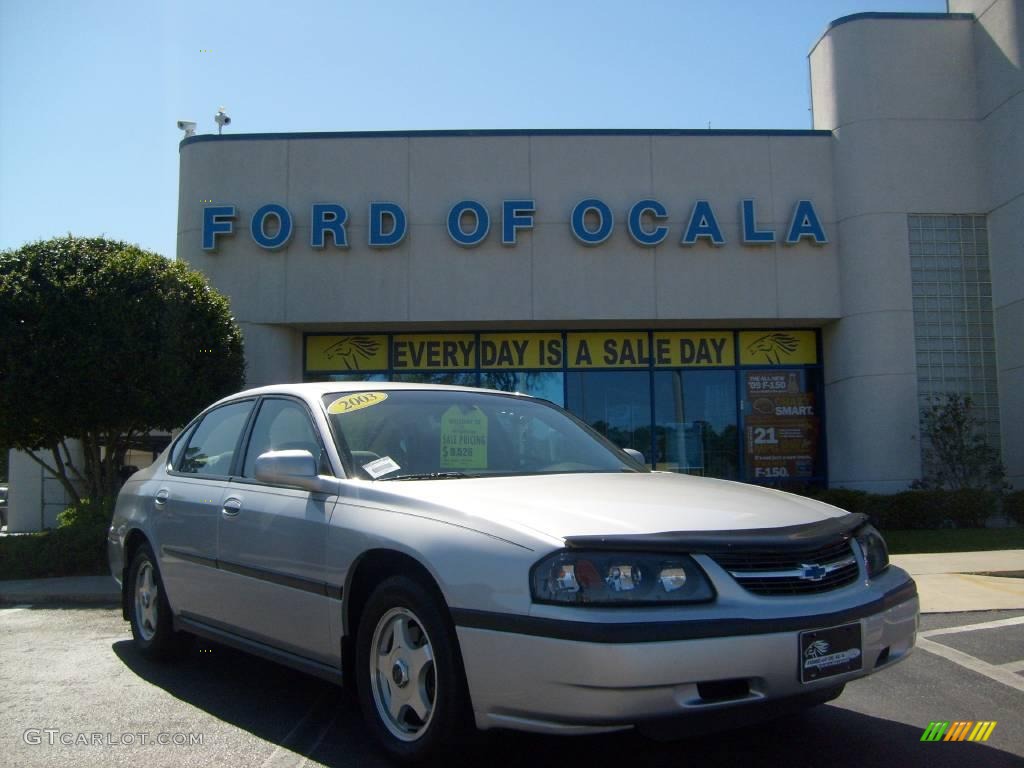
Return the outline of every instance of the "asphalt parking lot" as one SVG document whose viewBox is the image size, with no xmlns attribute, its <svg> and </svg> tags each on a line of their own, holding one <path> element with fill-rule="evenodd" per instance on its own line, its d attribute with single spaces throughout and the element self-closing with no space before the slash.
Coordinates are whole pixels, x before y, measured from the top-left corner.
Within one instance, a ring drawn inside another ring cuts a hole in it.
<svg viewBox="0 0 1024 768">
<path fill-rule="evenodd" d="M 128 628 L 115 608 L 6 607 L 0 611 L 0 760 L 12 766 L 371 766 L 389 765 L 366 736 L 353 698 L 330 684 L 218 646 L 200 643 L 184 661 L 168 667 L 146 663 L 132 649 Z M 840 699 L 802 715 L 736 731 L 667 743 L 650 741 L 632 733 L 580 738 L 557 738 L 507 733 L 492 735 L 460 754 L 459 763 L 504 766 L 638 765 L 643 766 L 916 766 L 1024 766 L 1024 611 L 993 611 L 922 616 L 922 646 L 905 662 L 881 675 L 851 684 Z M 922 734 L 931 721 L 997 721 L 987 743 L 920 742 Z"/>
</svg>

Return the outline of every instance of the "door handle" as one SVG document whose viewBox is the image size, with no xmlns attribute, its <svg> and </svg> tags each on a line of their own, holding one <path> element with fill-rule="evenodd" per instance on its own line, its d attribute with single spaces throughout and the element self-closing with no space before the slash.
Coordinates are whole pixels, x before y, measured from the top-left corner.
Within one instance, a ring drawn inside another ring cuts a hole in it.
<svg viewBox="0 0 1024 768">
<path fill-rule="evenodd" d="M 242 503 L 240 499 L 233 497 L 224 500 L 222 507 L 222 514 L 226 517 L 234 517 L 238 515 L 241 509 Z"/>
<path fill-rule="evenodd" d="M 166 504 L 169 497 L 169 491 L 166 489 L 161 489 L 155 494 L 154 501 L 154 505 L 158 508 L 163 508 Z"/>
</svg>

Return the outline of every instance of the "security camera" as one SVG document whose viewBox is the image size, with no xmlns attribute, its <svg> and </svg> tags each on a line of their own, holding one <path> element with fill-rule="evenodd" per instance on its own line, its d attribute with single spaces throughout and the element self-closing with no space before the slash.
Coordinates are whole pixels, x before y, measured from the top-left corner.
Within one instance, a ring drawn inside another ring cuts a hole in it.
<svg viewBox="0 0 1024 768">
<path fill-rule="evenodd" d="M 216 123 L 218 124 L 218 133 L 220 134 L 224 126 L 231 124 L 231 118 L 226 113 L 224 107 L 220 107 L 214 118 Z"/>
<path fill-rule="evenodd" d="M 196 129 L 196 123 L 192 121 L 178 120 L 177 123 L 177 128 L 185 132 L 185 138 L 190 137 L 195 135 Z"/>
</svg>

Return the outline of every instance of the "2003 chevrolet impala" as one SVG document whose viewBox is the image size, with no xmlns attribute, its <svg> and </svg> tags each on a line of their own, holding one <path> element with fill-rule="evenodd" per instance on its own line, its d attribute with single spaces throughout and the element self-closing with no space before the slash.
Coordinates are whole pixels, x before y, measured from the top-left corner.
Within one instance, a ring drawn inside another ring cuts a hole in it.
<svg viewBox="0 0 1024 768">
<path fill-rule="evenodd" d="M 109 558 L 138 650 L 152 657 L 168 656 L 189 634 L 207 637 L 333 680 L 354 681 L 368 726 L 392 754 L 413 759 L 430 756 L 472 725 L 577 735 L 626 728 L 684 727 L 713 715 L 742 722 L 834 699 L 847 682 L 901 661 L 914 646 L 919 611 L 915 585 L 905 572 L 889 564 L 885 542 L 864 517 L 797 496 L 746 485 L 647 470 L 639 456 L 620 450 L 565 411 L 539 399 L 485 390 L 408 384 L 327 383 L 265 387 L 226 397 L 199 415 L 152 466 L 135 474 L 121 491 L 109 535 Z"/>
</svg>

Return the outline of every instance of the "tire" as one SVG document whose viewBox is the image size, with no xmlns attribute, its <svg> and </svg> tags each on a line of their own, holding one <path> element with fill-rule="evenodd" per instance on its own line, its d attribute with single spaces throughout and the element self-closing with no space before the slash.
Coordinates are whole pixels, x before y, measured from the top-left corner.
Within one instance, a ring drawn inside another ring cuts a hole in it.
<svg viewBox="0 0 1024 768">
<path fill-rule="evenodd" d="M 183 648 L 184 635 L 174 631 L 172 615 L 160 575 L 156 559 L 149 544 L 142 544 L 135 553 L 128 573 L 127 596 L 129 619 L 135 647 L 145 657 L 152 660 L 166 660 L 178 656 Z"/>
<path fill-rule="evenodd" d="M 381 583 L 370 597 L 359 622 L 356 650 L 356 677 L 359 701 L 364 718 L 373 734 L 392 756 L 411 762 L 436 757 L 462 740 L 471 730 L 471 714 L 464 672 L 453 626 L 441 597 L 407 576 L 394 576 Z"/>
</svg>

